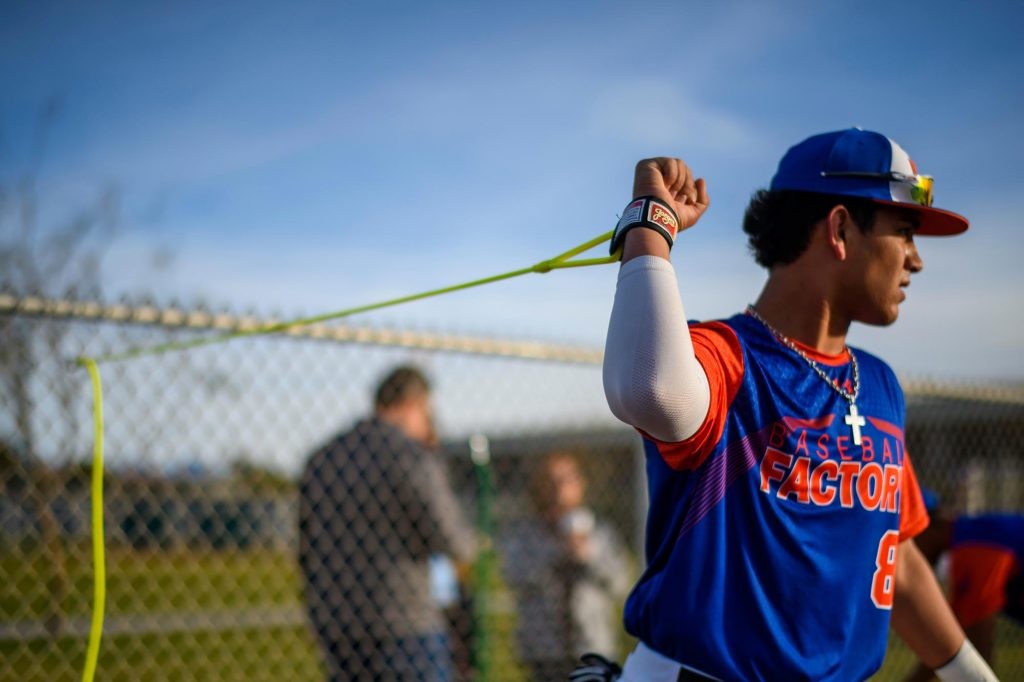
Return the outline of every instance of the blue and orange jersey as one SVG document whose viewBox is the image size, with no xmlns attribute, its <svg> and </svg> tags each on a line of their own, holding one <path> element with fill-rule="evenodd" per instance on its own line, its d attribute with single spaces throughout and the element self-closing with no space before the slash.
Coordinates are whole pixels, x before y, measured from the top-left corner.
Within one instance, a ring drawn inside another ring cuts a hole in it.
<svg viewBox="0 0 1024 682">
<path fill-rule="evenodd" d="M 1004 514 L 959 517 L 954 523 L 950 549 L 951 597 L 953 611 L 965 628 L 1001 612 L 1005 612 L 1024 624 L 1024 604 L 1020 594 L 1024 577 L 1022 571 L 1024 556 L 1024 516 Z"/>
<path fill-rule="evenodd" d="M 883 361 L 855 348 L 861 385 L 856 403 L 863 420 L 860 445 L 855 445 L 847 400 L 825 383 L 800 356 L 781 344 L 759 321 L 741 313 L 725 321 L 690 325 L 696 354 L 709 378 L 712 407 L 698 433 L 681 443 L 664 443 L 644 434 L 650 503 L 646 543 L 647 567 L 626 603 L 626 629 L 653 649 L 673 659 L 723 679 L 864 680 L 881 665 L 886 646 L 899 542 L 922 531 L 929 522 L 904 442 L 905 399 L 893 373 Z M 840 386 L 853 384 L 850 355 L 826 356 L 804 349 Z"/>
</svg>

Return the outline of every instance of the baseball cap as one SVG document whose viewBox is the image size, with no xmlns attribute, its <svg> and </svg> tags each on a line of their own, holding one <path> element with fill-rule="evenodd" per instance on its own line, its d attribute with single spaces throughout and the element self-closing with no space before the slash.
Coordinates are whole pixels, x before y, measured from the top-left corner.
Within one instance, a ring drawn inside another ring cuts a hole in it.
<svg viewBox="0 0 1024 682">
<path fill-rule="evenodd" d="M 931 206 L 933 177 L 919 174 L 915 165 L 904 149 L 891 139 L 879 133 L 855 128 L 815 135 L 790 148 L 781 160 L 770 186 L 770 190 L 793 190 L 864 198 L 880 203 L 913 210 L 919 217 L 918 235 L 955 235 L 968 230 L 968 220 L 961 215 Z"/>
</svg>

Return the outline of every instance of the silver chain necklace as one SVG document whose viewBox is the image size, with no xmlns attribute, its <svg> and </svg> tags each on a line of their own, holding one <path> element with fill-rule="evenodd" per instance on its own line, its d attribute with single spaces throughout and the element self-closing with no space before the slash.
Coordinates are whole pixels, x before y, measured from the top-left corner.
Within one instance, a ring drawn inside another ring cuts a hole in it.
<svg viewBox="0 0 1024 682">
<path fill-rule="evenodd" d="M 821 368 L 817 363 L 804 352 L 790 339 L 778 331 L 756 312 L 752 305 L 747 305 L 746 313 L 762 324 L 778 341 L 791 350 L 804 360 L 824 382 L 849 402 L 849 412 L 844 418 L 845 423 L 851 427 L 853 434 L 853 443 L 860 446 L 862 441 L 860 427 L 864 426 L 866 422 L 864 417 L 859 414 L 855 403 L 860 389 L 859 366 L 855 355 L 849 347 L 844 345 L 844 348 L 849 355 L 853 374 L 853 392 L 848 391 L 835 380 L 831 379 Z"/>
</svg>

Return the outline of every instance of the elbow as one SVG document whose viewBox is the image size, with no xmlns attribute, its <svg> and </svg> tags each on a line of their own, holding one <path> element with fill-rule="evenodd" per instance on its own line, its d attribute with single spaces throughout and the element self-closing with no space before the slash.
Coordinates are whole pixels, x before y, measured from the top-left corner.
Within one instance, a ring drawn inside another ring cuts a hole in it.
<svg viewBox="0 0 1024 682">
<path fill-rule="evenodd" d="M 695 434 L 708 414 L 710 402 L 710 392 L 706 376 L 697 362 L 695 370 L 688 373 L 692 379 L 683 386 L 667 386 L 657 381 L 634 381 L 632 374 L 626 377 L 616 376 L 614 369 L 606 365 L 604 373 L 604 388 L 609 407 L 616 418 L 659 440 L 667 442 L 679 442 Z"/>
<path fill-rule="evenodd" d="M 612 414 L 621 421 L 627 424 L 633 425 L 633 419 L 630 407 L 629 391 L 623 388 L 627 383 L 612 364 L 607 359 L 603 367 L 603 385 L 606 401 Z"/>
<path fill-rule="evenodd" d="M 706 383 L 702 392 L 699 386 L 690 391 L 682 393 L 654 389 L 641 393 L 637 397 L 643 417 L 643 424 L 638 426 L 647 433 L 664 442 L 678 442 L 688 439 L 698 431 L 708 413 L 710 398 Z"/>
</svg>

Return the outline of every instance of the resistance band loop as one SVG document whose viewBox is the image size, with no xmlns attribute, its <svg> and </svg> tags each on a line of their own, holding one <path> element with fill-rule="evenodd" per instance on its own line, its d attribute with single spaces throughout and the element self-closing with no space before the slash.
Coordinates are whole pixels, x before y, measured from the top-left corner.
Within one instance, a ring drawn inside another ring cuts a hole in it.
<svg viewBox="0 0 1024 682">
<path fill-rule="evenodd" d="M 103 514 L 103 481 L 104 433 L 102 384 L 98 366 L 95 360 L 88 358 L 80 358 L 78 362 L 87 368 L 92 384 L 93 394 L 94 441 L 93 464 L 91 474 L 91 519 L 94 573 L 94 601 L 86 659 L 82 677 L 83 682 L 92 682 L 97 667 L 105 608 L 106 594 L 106 571 Z"/>
<path fill-rule="evenodd" d="M 203 338 L 132 349 L 120 353 L 94 357 L 79 357 L 76 363 L 87 368 L 93 385 L 94 453 L 91 481 L 92 485 L 91 510 L 95 576 L 94 603 L 86 660 L 82 678 L 82 682 L 92 682 L 97 666 L 104 615 L 106 584 L 103 517 L 103 465 L 104 433 L 101 377 L 97 366 L 101 363 L 115 362 L 178 351 L 225 342 L 237 338 L 271 334 L 291 329 L 471 288 L 532 273 L 544 274 L 553 270 L 612 263 L 620 260 L 620 254 L 596 258 L 570 260 L 575 256 L 609 240 L 614 232 L 610 231 L 561 254 L 532 266 L 484 278 L 386 301 L 280 323 L 250 330 L 244 330 Z"/>
<path fill-rule="evenodd" d="M 237 331 L 219 335 L 179 342 L 175 342 L 140 348 L 94 358 L 97 363 L 114 362 L 200 347 L 224 342 L 238 338 L 270 334 L 384 308 L 467 289 L 532 273 L 544 274 L 552 270 L 611 263 L 619 261 L 619 254 L 597 258 L 569 260 L 574 256 L 609 240 L 612 235 L 610 231 L 553 258 L 538 263 L 532 266 L 476 280 L 372 304 L 355 307 L 311 317 L 287 321 L 254 329 Z"/>
</svg>

